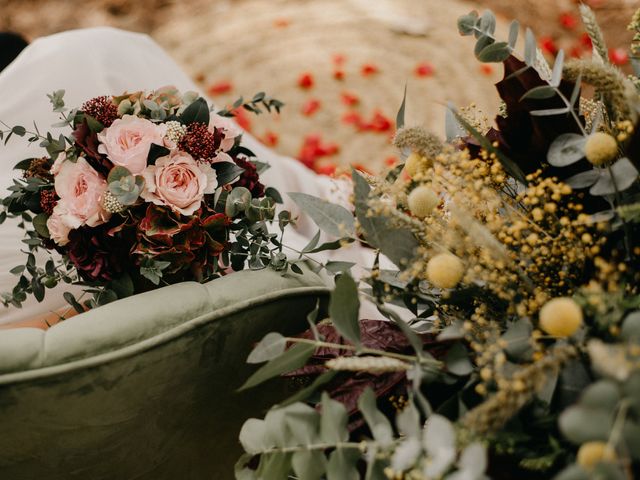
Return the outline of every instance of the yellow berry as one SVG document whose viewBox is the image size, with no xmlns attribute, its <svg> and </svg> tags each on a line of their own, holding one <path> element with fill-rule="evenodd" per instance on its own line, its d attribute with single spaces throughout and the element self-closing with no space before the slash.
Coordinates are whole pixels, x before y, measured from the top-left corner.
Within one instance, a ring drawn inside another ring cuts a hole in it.
<svg viewBox="0 0 640 480">
<path fill-rule="evenodd" d="M 422 170 L 422 166 L 426 164 L 426 159 L 416 152 L 412 152 L 406 159 L 404 169 L 411 178 L 413 178 Z"/>
<path fill-rule="evenodd" d="M 421 185 L 412 190 L 408 197 L 408 203 L 409 209 L 413 215 L 422 218 L 428 216 L 439 203 L 439 198 L 435 192 L 425 185 Z"/>
<path fill-rule="evenodd" d="M 448 253 L 441 253 L 430 259 L 427 265 L 427 278 L 433 285 L 439 288 L 453 288 L 460 282 L 464 274 L 464 266 L 461 260 L 455 255 Z"/>
<path fill-rule="evenodd" d="M 607 163 L 615 159 L 618 152 L 618 148 L 616 140 L 613 136 L 603 132 L 597 132 L 589 136 L 585 145 L 585 155 L 588 161 L 595 166 L 599 166 Z"/>
<path fill-rule="evenodd" d="M 583 316 L 581 307 L 572 299 L 568 297 L 559 297 L 551 300 L 544 304 L 539 313 L 539 323 L 541 328 L 549 334 L 558 337 L 568 337 L 574 334 L 580 327 L 583 321 Z"/>
<path fill-rule="evenodd" d="M 582 444 L 577 455 L 577 464 L 587 470 L 592 470 L 599 462 L 614 462 L 616 458 L 615 451 L 604 442 L 600 441 L 593 441 Z"/>
</svg>

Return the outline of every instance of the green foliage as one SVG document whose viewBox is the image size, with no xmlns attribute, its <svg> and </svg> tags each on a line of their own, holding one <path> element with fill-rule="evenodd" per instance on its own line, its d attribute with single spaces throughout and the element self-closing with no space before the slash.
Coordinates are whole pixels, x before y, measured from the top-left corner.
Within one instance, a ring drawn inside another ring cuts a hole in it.
<svg viewBox="0 0 640 480">
<path fill-rule="evenodd" d="M 358 296 L 358 291 L 357 284 L 348 273 L 343 273 L 336 279 L 336 287 L 332 293 L 329 308 L 329 315 L 339 333 L 356 346 L 360 346 L 360 330 L 358 318 L 360 303 Z"/>
<path fill-rule="evenodd" d="M 345 237 L 355 237 L 355 222 L 352 214 L 348 210 L 341 206 L 313 196 L 303 193 L 288 193 L 289 197 L 300 207 L 303 212 L 310 216 L 319 228 L 330 235 L 340 238 Z"/>
</svg>

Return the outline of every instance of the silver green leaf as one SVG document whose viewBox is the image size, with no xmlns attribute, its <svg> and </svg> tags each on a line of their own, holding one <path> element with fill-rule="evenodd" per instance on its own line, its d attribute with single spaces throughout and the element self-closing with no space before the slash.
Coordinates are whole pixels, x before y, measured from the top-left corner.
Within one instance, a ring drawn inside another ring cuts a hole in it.
<svg viewBox="0 0 640 480">
<path fill-rule="evenodd" d="M 553 141 L 549 148 L 547 155 L 547 160 L 550 165 L 557 167 L 564 167 L 575 163 L 584 157 L 584 151 L 587 138 L 579 134 L 567 133 L 559 136 Z"/>
<path fill-rule="evenodd" d="M 352 213 L 345 208 L 314 196 L 303 193 L 288 193 L 289 197 L 301 208 L 303 212 L 310 216 L 319 228 L 330 235 L 340 238 L 347 236 L 351 237 L 355 237 L 355 221 Z"/>
<path fill-rule="evenodd" d="M 327 480 L 359 480 L 360 476 L 356 466 L 356 464 L 360 458 L 358 450 L 338 448 L 331 453 L 327 467 Z"/>
<path fill-rule="evenodd" d="M 389 421 L 383 413 L 379 411 L 376 405 L 376 396 L 371 388 L 367 387 L 358 400 L 358 407 L 371 431 L 375 440 L 383 447 L 390 446 L 393 442 L 393 430 Z"/>
<path fill-rule="evenodd" d="M 574 189 L 579 189 L 586 188 L 591 186 L 600 178 L 600 174 L 599 170 L 592 169 L 587 171 L 582 172 L 570 177 L 563 182 L 565 183 Z"/>
<path fill-rule="evenodd" d="M 239 390 L 244 390 L 250 388 L 279 375 L 296 369 L 302 367 L 312 355 L 315 350 L 315 346 L 300 343 L 287 350 L 281 355 L 270 361 L 259 369 L 241 386 Z"/>
<path fill-rule="evenodd" d="M 295 452 L 292 458 L 292 466 L 294 472 L 300 480 L 320 480 L 326 471 L 327 465 L 327 461 L 323 452 L 316 450 L 304 450 Z"/>
<path fill-rule="evenodd" d="M 284 336 L 276 332 L 271 332 L 266 335 L 254 348 L 247 359 L 247 363 L 260 363 L 271 360 L 285 352 L 286 344 L 286 340 Z"/>
<path fill-rule="evenodd" d="M 347 273 L 344 273 L 337 279 L 335 288 L 331 295 L 329 307 L 329 315 L 332 320 L 335 327 L 340 334 L 356 346 L 360 346 L 360 328 L 358 316 L 360 305 L 357 284 L 353 278 Z"/>
<path fill-rule="evenodd" d="M 331 399 L 327 393 L 323 391 L 321 402 L 322 413 L 320 421 L 320 435 L 323 442 L 331 444 L 347 441 L 349 436 L 347 427 L 348 419 L 348 414 L 343 404 L 337 401 Z"/>
<path fill-rule="evenodd" d="M 499 63 L 505 61 L 511 54 L 511 50 L 507 42 L 497 42 L 489 44 L 485 47 L 478 53 L 477 57 L 480 61 L 488 63 L 491 62 Z"/>
<path fill-rule="evenodd" d="M 629 188 L 636 180 L 638 176 L 638 172 L 634 166 L 628 158 L 623 157 L 607 168 L 600 170 L 600 177 L 596 183 L 591 187 L 589 192 L 593 195 L 599 196 L 608 195 L 614 195 L 616 191 L 621 192 Z"/>
<path fill-rule="evenodd" d="M 266 423 L 263 419 L 249 418 L 242 426 L 239 436 L 240 443 L 246 452 L 252 454 L 258 454 L 275 446 L 275 444 L 268 439 L 266 433 Z"/>
</svg>

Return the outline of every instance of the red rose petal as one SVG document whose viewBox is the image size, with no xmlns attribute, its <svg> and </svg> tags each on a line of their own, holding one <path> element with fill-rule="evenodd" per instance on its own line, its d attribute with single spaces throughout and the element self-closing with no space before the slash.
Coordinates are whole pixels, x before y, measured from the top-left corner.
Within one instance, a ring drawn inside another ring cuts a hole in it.
<svg viewBox="0 0 640 480">
<path fill-rule="evenodd" d="M 324 144 L 320 134 L 309 134 L 303 138 L 303 143 L 297 157 L 303 164 L 312 169 L 316 166 L 316 162 L 319 158 L 333 155 L 339 151 L 339 146 L 334 143 L 325 143 Z"/>
<path fill-rule="evenodd" d="M 279 141 L 279 135 L 275 132 L 268 130 L 267 130 L 262 137 L 261 140 L 266 146 L 273 147 L 277 146 L 277 145 Z"/>
<path fill-rule="evenodd" d="M 301 88 L 305 89 L 309 89 L 313 87 L 314 83 L 314 78 L 312 74 L 307 72 L 300 74 L 299 78 L 298 79 L 298 86 Z"/>
<path fill-rule="evenodd" d="M 609 51 L 609 57 L 612 64 L 620 66 L 625 65 L 629 62 L 629 56 L 626 50 L 622 48 L 611 48 Z"/>
<path fill-rule="evenodd" d="M 356 126 L 359 127 L 363 124 L 363 120 L 361 115 L 357 112 L 353 111 L 349 111 L 344 113 L 342 117 L 342 122 L 346 124 L 351 124 Z"/>
<path fill-rule="evenodd" d="M 340 81 L 344 80 L 345 76 L 345 72 L 343 70 L 339 69 L 333 71 L 333 78 L 336 80 Z"/>
<path fill-rule="evenodd" d="M 569 12 L 565 12 L 560 14 L 559 21 L 562 27 L 568 30 L 572 30 L 576 28 L 579 22 L 577 17 L 573 13 Z"/>
<path fill-rule="evenodd" d="M 233 88 L 233 84 L 227 80 L 223 80 L 215 83 L 209 86 L 207 90 L 208 94 L 213 96 L 222 94 L 230 92 Z"/>
<path fill-rule="evenodd" d="M 334 162 L 319 161 L 314 167 L 314 171 L 319 174 L 329 176 L 334 176 L 337 166 Z"/>
<path fill-rule="evenodd" d="M 434 66 L 427 62 L 423 62 L 418 64 L 415 68 L 414 72 L 416 76 L 421 77 L 428 77 L 433 75 L 435 71 Z"/>
<path fill-rule="evenodd" d="M 275 19 L 273 23 L 275 27 L 280 28 L 285 28 L 289 26 L 291 22 L 291 19 L 282 17 L 280 18 Z"/>
<path fill-rule="evenodd" d="M 362 65 L 361 70 L 361 75 L 367 77 L 365 76 L 370 76 L 375 74 L 379 72 L 379 68 L 374 64 L 370 63 L 367 63 Z"/>
<path fill-rule="evenodd" d="M 587 33 L 583 33 L 580 37 L 580 42 L 583 46 L 584 47 L 590 49 L 592 48 L 592 43 L 591 39 Z"/>
<path fill-rule="evenodd" d="M 386 132 L 392 129 L 393 125 L 393 122 L 381 112 L 379 110 L 375 110 L 373 115 L 370 121 L 363 125 L 362 129 L 378 132 Z"/>
<path fill-rule="evenodd" d="M 244 130 L 248 132 L 251 132 L 252 127 L 250 119 L 247 112 L 244 108 L 238 108 L 233 110 L 235 122 Z"/>
<path fill-rule="evenodd" d="M 360 100 L 358 96 L 352 93 L 346 91 L 342 91 L 344 92 L 341 92 L 341 100 L 343 104 L 350 107 L 359 104 Z"/>
<path fill-rule="evenodd" d="M 392 167 L 398 164 L 399 159 L 395 156 L 388 156 L 384 161 L 385 165 Z"/>
<path fill-rule="evenodd" d="M 346 59 L 345 55 L 337 53 L 332 56 L 332 61 L 334 65 L 339 66 L 343 65 Z"/>
<path fill-rule="evenodd" d="M 494 70 L 492 65 L 486 64 L 481 64 L 479 68 L 481 73 L 488 76 L 493 74 Z"/>
<path fill-rule="evenodd" d="M 539 41 L 540 47 L 542 51 L 549 54 L 554 55 L 558 52 L 558 49 L 554 39 L 548 36 L 543 36 L 545 37 L 540 37 Z"/>
<path fill-rule="evenodd" d="M 301 113 L 306 116 L 310 116 L 314 114 L 316 111 L 320 109 L 321 103 L 319 100 L 315 99 L 310 99 L 302 106 L 301 111 Z"/>
</svg>

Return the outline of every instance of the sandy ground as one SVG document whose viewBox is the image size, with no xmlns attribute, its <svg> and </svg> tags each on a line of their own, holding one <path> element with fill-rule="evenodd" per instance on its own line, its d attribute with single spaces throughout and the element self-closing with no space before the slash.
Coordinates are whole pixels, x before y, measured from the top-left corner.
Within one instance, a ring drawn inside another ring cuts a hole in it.
<svg viewBox="0 0 640 480">
<path fill-rule="evenodd" d="M 375 0 L 192 0 L 188 1 L 168 0 L 0 0 L 0 29 L 18 31 L 31 38 L 73 28 L 107 25 L 149 33 L 222 105 L 230 103 L 240 95 L 249 96 L 261 89 L 287 103 L 281 116 L 247 117 L 244 126 L 280 152 L 301 158 L 318 170 L 329 173 L 338 165 L 357 164 L 374 170 L 393 162 L 396 154 L 389 142 L 405 82 L 408 88 L 408 120 L 442 133 L 444 106 L 449 100 L 460 106 L 473 103 L 490 118 L 495 114 L 497 99 L 492 85 L 500 76 L 500 67 L 484 68 L 472 57 L 473 41 L 457 36 L 455 18 L 472 9 L 491 8 L 501 16 L 500 30 L 504 31 L 508 19 L 517 16 L 523 26 L 531 26 L 550 51 L 558 46 L 568 49 L 581 48 L 576 2 L 569 0 Z M 640 4 L 639 0 L 592 0 L 611 48 L 627 47 L 630 34 L 621 27 Z"/>
</svg>

